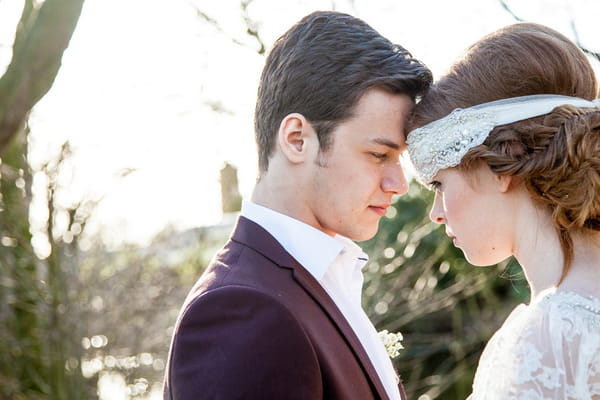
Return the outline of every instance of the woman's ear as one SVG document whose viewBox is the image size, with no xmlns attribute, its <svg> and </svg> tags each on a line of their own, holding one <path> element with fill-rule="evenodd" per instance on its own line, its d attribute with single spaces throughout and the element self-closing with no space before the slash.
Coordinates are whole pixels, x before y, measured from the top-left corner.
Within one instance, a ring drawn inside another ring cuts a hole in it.
<svg viewBox="0 0 600 400">
<path fill-rule="evenodd" d="M 503 193 L 506 193 L 512 189 L 516 188 L 521 182 L 521 179 L 517 177 L 513 176 L 503 175 L 497 175 L 498 182 L 499 186 L 499 190 Z"/>
<path fill-rule="evenodd" d="M 311 125 L 304 116 L 298 113 L 291 113 L 284 117 L 280 125 L 277 135 L 277 144 L 286 158 L 292 163 L 301 163 L 305 161 L 309 148 L 311 140 L 315 134 Z"/>
</svg>

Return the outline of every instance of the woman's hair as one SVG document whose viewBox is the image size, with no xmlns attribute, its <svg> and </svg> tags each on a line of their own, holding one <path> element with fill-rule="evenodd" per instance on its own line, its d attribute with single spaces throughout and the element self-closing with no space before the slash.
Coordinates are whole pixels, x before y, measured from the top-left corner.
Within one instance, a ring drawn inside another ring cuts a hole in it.
<svg viewBox="0 0 600 400">
<path fill-rule="evenodd" d="M 458 168 L 468 171 L 485 162 L 495 174 L 519 177 L 536 203 L 550 212 L 554 226 L 558 234 L 564 257 L 564 266 L 561 281 L 566 276 L 573 259 L 572 233 L 588 229 L 600 231 L 600 109 L 560 106 L 548 114 L 494 128 L 483 144 L 473 148 L 464 156 Z M 449 72 L 427 91 L 411 117 L 411 130 L 448 115 L 453 110 L 505 98 L 538 94 L 555 94 L 579 97 L 591 100 L 596 98 L 598 86 L 593 70 L 585 54 L 572 42 L 561 34 L 545 26 L 529 23 L 520 23 L 503 28 L 485 37 L 470 47 L 463 58 L 456 63 Z"/>
</svg>

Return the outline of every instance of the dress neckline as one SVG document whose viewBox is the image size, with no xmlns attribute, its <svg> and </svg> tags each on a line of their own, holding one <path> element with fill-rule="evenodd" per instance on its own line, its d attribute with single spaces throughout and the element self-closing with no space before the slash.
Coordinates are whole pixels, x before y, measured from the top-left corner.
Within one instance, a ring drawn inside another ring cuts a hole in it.
<svg viewBox="0 0 600 400">
<path fill-rule="evenodd" d="M 555 300 L 560 301 L 566 301 L 572 305 L 580 307 L 595 314 L 600 315 L 600 298 L 593 296 L 583 295 L 574 291 L 567 290 L 567 291 L 558 290 L 555 288 L 551 288 L 543 291 L 530 303 L 535 304 L 545 301 L 551 301 Z"/>
</svg>

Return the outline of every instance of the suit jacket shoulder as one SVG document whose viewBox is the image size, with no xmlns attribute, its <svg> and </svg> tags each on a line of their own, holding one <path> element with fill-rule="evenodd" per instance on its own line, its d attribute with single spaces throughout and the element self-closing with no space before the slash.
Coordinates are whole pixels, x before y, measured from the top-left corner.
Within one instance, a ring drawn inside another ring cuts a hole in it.
<svg viewBox="0 0 600 400">
<path fill-rule="evenodd" d="M 230 240 L 218 254 L 191 291 L 185 302 L 174 332 L 165 381 L 165 398 L 172 399 L 214 398 L 355 399 L 387 398 L 385 391 L 369 358 L 348 323 L 318 282 L 263 229 L 249 220 L 241 218 Z"/>
<path fill-rule="evenodd" d="M 309 338 L 292 313 L 275 298 L 248 286 L 225 285 L 203 293 L 190 302 L 179 323 L 178 334 L 172 348 L 172 362 L 179 372 L 172 375 L 172 398 L 179 399 L 220 398 L 224 399 L 243 398 L 251 399 L 270 398 L 308 399 L 322 397 L 321 375 L 317 356 Z"/>
</svg>

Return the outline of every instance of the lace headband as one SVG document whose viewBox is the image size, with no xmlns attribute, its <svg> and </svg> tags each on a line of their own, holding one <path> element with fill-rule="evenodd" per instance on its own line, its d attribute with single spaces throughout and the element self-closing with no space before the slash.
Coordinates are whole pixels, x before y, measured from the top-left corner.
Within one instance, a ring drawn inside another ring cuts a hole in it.
<svg viewBox="0 0 600 400">
<path fill-rule="evenodd" d="M 555 108 L 562 105 L 572 105 L 578 107 L 600 107 L 600 100 L 589 101 L 581 98 L 557 95 L 530 95 L 499 100 L 474 106 L 464 109 L 456 109 L 446 116 L 430 123 L 409 133 L 407 140 L 408 152 L 421 180 L 426 183 L 430 183 L 439 170 L 457 166 L 469 150 L 483 143 L 489 134 L 495 127 L 519 121 L 549 113 Z"/>
</svg>

